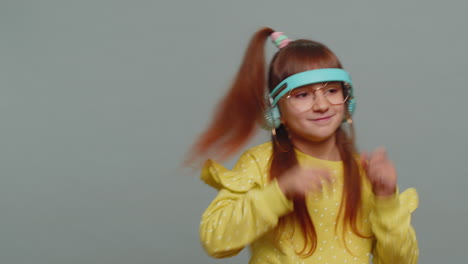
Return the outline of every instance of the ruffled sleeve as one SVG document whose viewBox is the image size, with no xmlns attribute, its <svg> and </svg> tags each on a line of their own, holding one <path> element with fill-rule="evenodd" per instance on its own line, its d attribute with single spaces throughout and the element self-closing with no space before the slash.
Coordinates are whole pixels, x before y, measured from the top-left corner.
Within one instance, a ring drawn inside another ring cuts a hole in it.
<svg viewBox="0 0 468 264">
<path fill-rule="evenodd" d="M 255 187 L 259 187 L 263 184 L 260 178 L 260 170 L 254 166 L 254 160 L 243 156 L 236 165 L 232 171 L 228 170 L 220 164 L 212 160 L 207 160 L 202 168 L 201 179 L 207 184 L 219 190 L 224 188 L 236 192 L 244 192 Z"/>
<path fill-rule="evenodd" d="M 268 162 L 250 152 L 246 152 L 240 158 L 232 170 L 228 170 L 221 165 L 211 160 L 206 161 L 201 173 L 201 179 L 209 185 L 219 190 L 218 195 L 203 213 L 200 228 L 200 236 L 202 245 L 211 256 L 221 258 L 235 255 L 246 246 L 276 226 L 279 218 L 293 210 L 293 203 L 284 196 L 275 180 L 269 182 L 265 176 L 268 166 Z"/>
<path fill-rule="evenodd" d="M 410 188 L 402 193 L 394 195 L 390 197 L 382 198 L 374 197 L 373 204 L 373 210 L 370 215 L 372 230 L 376 239 L 376 243 L 373 250 L 374 264 L 391 264 L 395 263 L 404 264 L 414 264 L 418 262 L 419 250 L 415 232 L 411 224 L 411 214 L 418 206 L 418 194 L 414 188 Z"/>
</svg>

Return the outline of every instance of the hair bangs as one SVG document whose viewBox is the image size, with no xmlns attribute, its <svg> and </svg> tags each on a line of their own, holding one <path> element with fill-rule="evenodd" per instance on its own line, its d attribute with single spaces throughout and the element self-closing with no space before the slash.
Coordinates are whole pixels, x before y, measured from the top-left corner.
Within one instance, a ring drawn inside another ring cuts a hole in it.
<svg viewBox="0 0 468 264">
<path fill-rule="evenodd" d="M 336 55 L 327 47 L 321 43 L 309 40 L 304 40 L 295 40 L 279 51 L 273 58 L 270 67 L 268 84 L 270 91 L 283 80 L 292 75 L 305 71 L 326 68 L 342 68 L 342 66 Z"/>
</svg>

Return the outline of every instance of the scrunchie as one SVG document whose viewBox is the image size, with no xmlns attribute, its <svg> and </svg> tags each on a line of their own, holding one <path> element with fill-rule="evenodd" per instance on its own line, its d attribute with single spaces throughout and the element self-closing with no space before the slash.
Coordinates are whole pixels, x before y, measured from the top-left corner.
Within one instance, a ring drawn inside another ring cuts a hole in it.
<svg viewBox="0 0 468 264">
<path fill-rule="evenodd" d="M 270 36 L 272 40 L 272 41 L 279 49 L 283 48 L 288 45 L 291 41 L 283 32 L 273 32 Z"/>
</svg>

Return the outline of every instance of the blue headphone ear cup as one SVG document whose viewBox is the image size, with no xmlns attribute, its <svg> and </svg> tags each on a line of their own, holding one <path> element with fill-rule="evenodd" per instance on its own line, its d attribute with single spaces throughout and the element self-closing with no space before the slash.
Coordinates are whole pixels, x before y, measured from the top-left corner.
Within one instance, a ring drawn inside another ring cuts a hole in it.
<svg viewBox="0 0 468 264">
<path fill-rule="evenodd" d="M 280 107 L 276 106 L 271 109 L 273 124 L 274 128 L 278 128 L 281 125 L 280 114 L 279 108 Z"/>
<path fill-rule="evenodd" d="M 351 116 L 354 112 L 356 108 L 356 99 L 352 98 L 348 101 L 348 111 Z"/>
<path fill-rule="evenodd" d="M 280 114 L 278 106 L 275 106 L 266 111 L 265 116 L 265 128 L 268 130 L 275 128 L 277 128 L 281 125 Z"/>
</svg>

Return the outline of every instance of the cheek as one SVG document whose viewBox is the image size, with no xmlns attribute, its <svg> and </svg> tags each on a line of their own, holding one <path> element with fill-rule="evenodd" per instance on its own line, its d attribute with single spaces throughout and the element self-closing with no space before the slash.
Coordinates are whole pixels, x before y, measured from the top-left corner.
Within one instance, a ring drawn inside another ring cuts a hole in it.
<svg viewBox="0 0 468 264">
<path fill-rule="evenodd" d="M 282 106 L 284 107 L 280 107 L 280 119 L 282 124 L 292 124 L 297 123 L 301 121 L 301 115 L 292 109 L 288 107 Z"/>
<path fill-rule="evenodd" d="M 346 106 L 342 105 L 338 106 L 334 106 L 333 110 L 335 115 L 334 122 L 333 121 L 333 126 L 340 126 L 343 121 L 344 119 L 345 121 L 345 112 Z"/>
<path fill-rule="evenodd" d="M 335 110 L 337 114 L 344 116 L 345 114 L 345 110 L 347 106 L 346 104 L 342 104 L 344 105 L 340 105 L 336 106 Z"/>
</svg>

